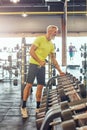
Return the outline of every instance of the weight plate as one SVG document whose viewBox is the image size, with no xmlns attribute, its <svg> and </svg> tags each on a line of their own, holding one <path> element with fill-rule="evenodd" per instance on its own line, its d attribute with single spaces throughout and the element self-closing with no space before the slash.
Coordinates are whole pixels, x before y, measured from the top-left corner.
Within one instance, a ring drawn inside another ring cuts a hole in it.
<svg viewBox="0 0 87 130">
<path fill-rule="evenodd" d="M 81 96 L 83 97 L 81 98 L 86 98 L 86 86 L 85 88 L 84 84 L 80 84 L 79 87 Z"/>
<path fill-rule="evenodd" d="M 74 121 L 75 120 L 67 120 L 69 121 L 65 121 L 61 124 L 63 129 L 64 130 L 76 130 L 76 125 Z"/>
<path fill-rule="evenodd" d="M 61 110 L 64 110 L 69 108 L 68 102 L 66 101 L 60 103 L 61 107 Z"/>
<path fill-rule="evenodd" d="M 61 117 L 63 121 L 69 120 L 74 118 L 72 116 L 72 111 L 71 113 L 70 109 L 67 109 L 61 112 Z"/>
</svg>

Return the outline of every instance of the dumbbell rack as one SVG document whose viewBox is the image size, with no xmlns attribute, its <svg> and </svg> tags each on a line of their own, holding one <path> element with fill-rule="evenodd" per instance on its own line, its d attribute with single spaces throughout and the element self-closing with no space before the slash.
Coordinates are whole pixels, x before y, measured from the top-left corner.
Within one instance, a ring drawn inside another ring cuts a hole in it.
<svg viewBox="0 0 87 130">
<path fill-rule="evenodd" d="M 87 44 L 85 42 L 85 44 L 81 46 L 80 51 L 81 49 L 81 57 L 83 58 L 82 63 L 82 68 L 80 70 L 81 74 L 82 72 L 83 78 L 83 82 L 87 90 Z M 82 80 L 82 76 L 80 76 L 81 81 Z"/>
<path fill-rule="evenodd" d="M 59 126 L 60 124 L 61 130 L 76 130 L 78 126 L 78 130 L 80 130 L 81 127 L 85 127 L 86 124 L 84 123 L 86 122 L 82 121 L 86 119 L 85 113 L 87 116 L 87 103 L 86 105 L 87 99 L 82 97 L 83 93 L 82 88 L 80 91 L 81 82 L 78 81 L 73 75 L 69 74 L 66 74 L 68 75 L 62 77 L 58 76 L 58 86 L 57 84 L 56 89 L 49 89 L 49 87 L 46 88 L 48 89 L 44 89 L 42 100 L 39 111 L 36 116 L 37 118 L 36 122 L 37 126 L 37 130 L 57 130 Z M 73 117 L 72 114 L 72 110 L 73 112 Z M 78 120 L 78 123 L 75 121 Z M 58 127 L 57 126 L 58 124 Z"/>
<path fill-rule="evenodd" d="M 14 65 L 14 61 L 16 64 L 16 59 L 13 59 L 12 56 L 12 51 L 11 54 L 7 55 L 6 54 L 7 58 L 5 59 L 0 59 L 2 63 L 2 65 L 0 67 L 1 67 L 1 71 L 0 74 L 2 74 L 2 76 L 1 81 L 6 82 L 12 82 L 13 81 L 14 83 L 14 79 L 15 77 L 13 76 L 18 76 L 18 70 L 16 65 Z M 3 56 L 3 53 L 2 54 Z"/>
<path fill-rule="evenodd" d="M 23 94 L 23 90 L 26 84 L 28 71 L 29 63 L 29 55 L 30 57 L 29 53 L 29 46 L 30 48 L 31 44 L 26 44 L 26 39 L 24 38 L 22 38 L 21 51 L 21 98 Z M 27 52 L 28 51 L 28 54 Z M 28 50 L 27 50 L 27 49 L 28 49 Z"/>
</svg>

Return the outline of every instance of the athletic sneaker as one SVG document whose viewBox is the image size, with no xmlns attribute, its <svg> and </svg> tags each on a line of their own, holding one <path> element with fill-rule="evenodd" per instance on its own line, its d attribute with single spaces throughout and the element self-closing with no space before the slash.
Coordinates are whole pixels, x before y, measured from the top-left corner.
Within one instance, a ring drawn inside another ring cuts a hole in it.
<svg viewBox="0 0 87 130">
<path fill-rule="evenodd" d="M 36 110 L 36 114 L 39 113 L 39 108 L 36 108 L 35 112 Z"/>
<path fill-rule="evenodd" d="M 21 113 L 23 118 L 27 118 L 28 117 L 28 113 L 26 108 L 22 108 L 21 106 Z"/>
</svg>

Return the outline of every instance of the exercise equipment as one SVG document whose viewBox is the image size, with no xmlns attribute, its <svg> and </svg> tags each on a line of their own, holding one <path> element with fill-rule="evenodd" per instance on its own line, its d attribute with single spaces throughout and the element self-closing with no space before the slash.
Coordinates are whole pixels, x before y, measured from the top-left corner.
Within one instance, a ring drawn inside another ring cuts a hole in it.
<svg viewBox="0 0 87 130">
<path fill-rule="evenodd" d="M 0 60 L 2 64 L 2 70 L 0 70 L 2 75 L 2 79 L 4 79 L 1 81 L 6 82 L 13 82 L 14 85 L 14 81 L 15 77 L 18 77 L 19 75 L 18 71 L 19 72 L 20 72 L 18 67 L 17 64 L 18 60 L 16 56 L 16 54 L 20 48 L 18 46 L 20 45 L 18 44 L 16 45 L 17 49 L 13 48 L 6 47 L 4 46 L 2 51 L 0 52 L 1 56 L 1 59 Z M 3 59 L 2 57 L 4 54 L 5 52 L 5 56 Z"/>
<path fill-rule="evenodd" d="M 46 114 L 45 118 L 43 120 L 40 130 L 45 130 L 43 129 L 47 130 L 51 130 L 53 126 L 54 127 L 55 125 L 59 125 L 61 126 L 61 130 L 67 130 L 65 129 L 71 130 L 69 129 L 74 130 L 81 129 L 83 127 L 84 129 L 85 127 L 86 129 L 85 124 L 82 120 L 87 118 L 87 113 L 83 113 L 72 116 L 72 114 L 70 110 L 68 109 L 66 109 L 62 111 L 61 106 L 63 102 L 61 102 L 61 103 L 52 107 Z M 81 108 L 81 104 L 80 104 L 76 107 L 73 106 L 72 109 L 73 111 L 78 109 L 78 106 L 80 110 L 82 107 Z M 79 125 L 77 122 L 78 119 Z M 87 99 L 86 100 L 87 102 Z M 73 108 L 74 107 L 74 110 Z"/>
<path fill-rule="evenodd" d="M 80 68 L 80 74 L 81 72 L 80 80 L 82 81 L 86 88 L 87 88 L 87 44 L 85 42 L 83 46 L 82 44 L 80 49 L 81 53 L 82 63 L 82 68 Z"/>
<path fill-rule="evenodd" d="M 51 127 L 55 126 L 57 124 L 61 124 L 67 120 L 72 120 L 72 119 L 76 121 L 77 120 L 75 115 L 75 111 L 76 113 L 80 114 L 80 112 L 85 112 L 87 104 L 86 106 L 87 99 L 81 94 L 85 95 L 86 94 L 86 90 L 85 89 L 79 80 L 77 79 L 72 75 L 68 73 L 64 76 L 61 76 L 63 77 L 57 75 L 57 76 L 50 78 L 46 87 L 43 92 L 43 94 L 42 101 L 40 106 L 39 113 L 36 114 L 36 120 L 37 128 L 38 130 L 42 130 L 46 129 L 47 130 L 51 130 Z M 51 82 L 51 78 L 53 81 L 53 78 L 57 78 L 58 83 L 59 84 L 55 86 L 57 87 L 53 89 L 52 85 L 50 88 Z M 57 114 L 61 116 L 57 117 L 61 119 L 60 121 L 58 120 L 54 121 L 57 115 Z M 56 108 L 58 109 L 54 112 L 53 110 L 51 114 L 51 110 L 57 109 Z M 79 115 L 79 119 L 81 120 L 81 116 Z M 61 98 L 66 99 L 61 101 Z M 63 129 L 64 126 L 61 125 Z M 56 111 L 56 115 L 55 117 L 55 113 Z M 62 90 L 63 94 L 61 92 Z M 74 127 L 75 129 L 75 126 Z"/>
<path fill-rule="evenodd" d="M 16 86 L 18 85 L 18 79 L 14 79 L 13 81 L 13 85 Z"/>
</svg>

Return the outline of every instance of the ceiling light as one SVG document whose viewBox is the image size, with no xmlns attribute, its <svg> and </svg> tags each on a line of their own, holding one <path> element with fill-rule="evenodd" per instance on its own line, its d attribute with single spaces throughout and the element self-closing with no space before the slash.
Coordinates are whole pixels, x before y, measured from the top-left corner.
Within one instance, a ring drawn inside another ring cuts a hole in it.
<svg viewBox="0 0 87 130">
<path fill-rule="evenodd" d="M 15 3 L 20 2 L 20 0 L 11 0 L 9 1 Z"/>
<path fill-rule="evenodd" d="M 23 17 L 27 17 L 28 15 L 24 12 L 22 15 Z"/>
</svg>

